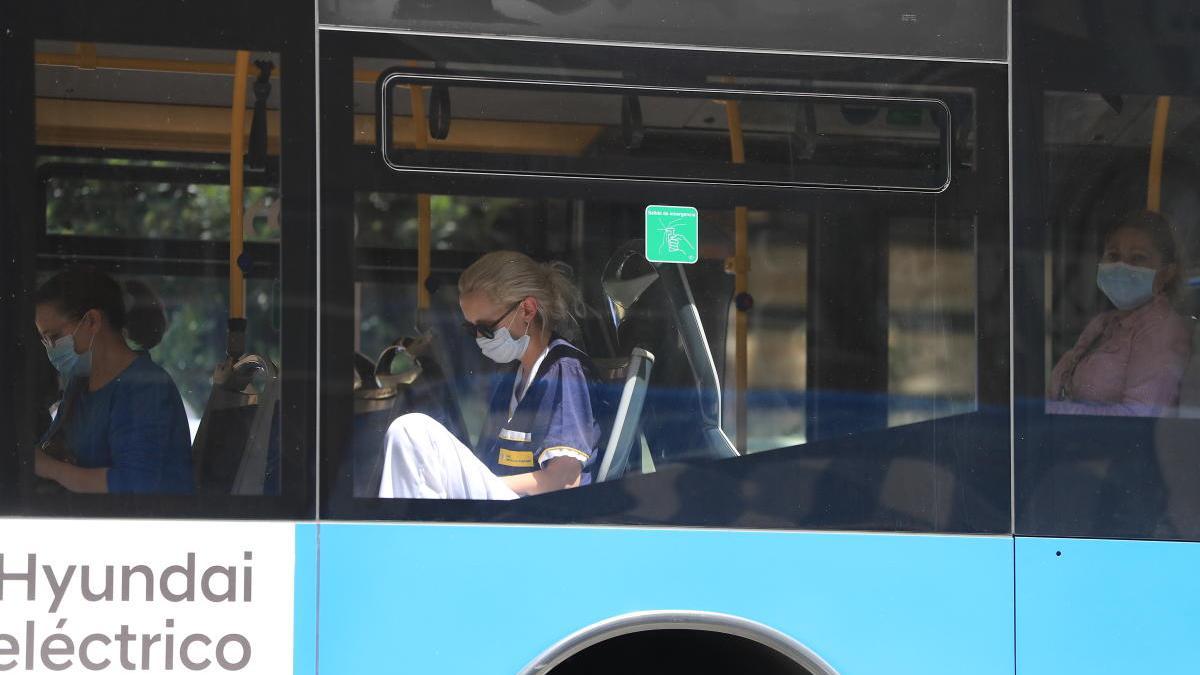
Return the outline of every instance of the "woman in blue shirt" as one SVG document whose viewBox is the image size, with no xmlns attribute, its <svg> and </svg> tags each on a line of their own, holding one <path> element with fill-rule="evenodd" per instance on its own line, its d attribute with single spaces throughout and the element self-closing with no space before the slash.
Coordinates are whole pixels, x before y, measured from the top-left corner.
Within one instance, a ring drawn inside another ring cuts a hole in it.
<svg viewBox="0 0 1200 675">
<path fill-rule="evenodd" d="M 598 397 L 593 394 L 592 366 L 587 356 L 560 335 L 573 328 L 575 309 L 581 305 L 579 294 L 558 264 L 537 262 L 518 252 L 502 251 L 486 254 L 464 271 L 459 280 L 460 307 L 468 329 L 485 356 L 501 364 L 517 362 L 519 366 L 501 379 L 493 394 L 485 426 L 474 453 L 437 422 L 422 414 L 400 416 L 389 428 L 379 497 L 486 499 L 509 499 L 587 484 L 600 461 L 600 429 L 597 419 Z"/>
<path fill-rule="evenodd" d="M 65 390 L 54 420 L 35 453 L 34 474 L 56 482 L 72 492 L 101 493 L 192 493 L 193 487 L 189 428 L 180 393 L 168 374 L 151 360 L 147 350 L 159 343 L 167 325 L 161 304 L 147 286 L 133 281 L 124 287 L 132 300 L 127 309 L 121 286 L 109 276 L 89 267 L 76 267 L 53 276 L 34 295 L 35 322 L 48 356 L 65 381 Z M 143 351 L 136 351 L 125 341 L 128 336 Z"/>
</svg>

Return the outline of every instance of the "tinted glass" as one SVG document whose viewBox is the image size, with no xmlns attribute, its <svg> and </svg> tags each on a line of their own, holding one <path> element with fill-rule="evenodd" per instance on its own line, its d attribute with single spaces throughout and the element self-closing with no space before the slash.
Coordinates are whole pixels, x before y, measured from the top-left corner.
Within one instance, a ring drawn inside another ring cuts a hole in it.
<svg viewBox="0 0 1200 675">
<path fill-rule="evenodd" d="M 954 131 L 956 169 L 944 192 L 815 190 L 746 193 L 708 189 L 714 176 L 731 176 L 738 133 L 723 117 L 705 126 L 648 121 L 667 110 L 643 106 L 642 150 L 613 144 L 622 132 L 619 95 L 615 121 L 602 92 L 570 92 L 560 99 L 517 87 L 474 92 L 447 78 L 451 112 L 447 140 L 437 141 L 437 78 L 429 77 L 421 93 L 425 123 L 413 126 L 407 84 L 395 93 L 393 167 L 384 163 L 361 132 L 378 102 L 356 95 L 352 111 L 340 97 L 325 102 L 331 125 L 325 147 L 326 257 L 325 278 L 330 375 L 324 460 L 325 517 L 598 522 L 1002 532 L 1007 526 L 1006 396 L 982 393 L 981 381 L 1002 382 L 996 309 L 1005 307 L 1003 210 L 967 198 L 969 181 L 996 167 L 979 146 L 978 120 L 992 118 L 970 107 L 970 89 L 952 92 L 967 121 Z M 582 300 L 569 319 L 550 324 L 571 346 L 538 341 L 554 298 L 528 288 L 511 297 L 509 271 L 526 266 L 526 256 L 537 264 L 559 263 Z M 866 174 L 901 160 L 876 133 L 842 134 L 847 120 L 840 106 L 816 114 L 815 137 L 845 143 L 841 170 Z M 758 147 L 745 142 L 747 165 L 788 175 L 791 166 L 772 162 L 795 149 L 764 126 Z M 693 186 L 666 188 L 642 180 L 668 150 L 689 164 L 673 181 L 694 180 Z M 571 150 L 545 146 L 552 126 L 597 126 Z M 565 485 L 536 485 L 559 459 L 574 462 Z M 475 291 L 469 279 L 497 251 L 505 262 Z M 685 97 L 681 119 L 726 105 Z M 586 418 L 587 432 L 562 437 L 563 417 Z M 578 171 L 577 162 L 603 162 L 604 181 Z M 946 151 L 928 116 L 910 120 Z M 376 62 L 361 61 L 353 69 L 358 91 Z M 487 162 L 526 163 L 520 171 L 484 171 Z M 880 89 L 863 83 L 845 87 L 858 101 Z M 564 367 L 579 375 L 576 390 L 563 395 Z M 883 130 L 890 116 L 880 109 L 864 127 Z M 455 147 L 455 131 L 490 128 Z M 576 182 L 561 180 L 552 163 L 576 170 Z M 914 88 L 910 99 L 934 100 L 934 93 Z M 521 372 L 536 373 L 525 390 Z"/>
<path fill-rule="evenodd" d="M 1196 499 L 1198 474 L 1191 454 L 1200 427 L 1200 379 L 1195 352 L 1200 250 L 1200 193 L 1196 188 L 1200 104 L 1192 97 L 1047 91 L 1042 103 L 1043 186 L 1048 227 L 1044 234 L 1043 281 L 1045 329 L 1042 341 L 1024 347 L 1042 356 L 1040 371 L 1025 384 L 1031 398 L 1023 405 L 1029 440 L 1019 458 L 1018 499 L 1021 529 L 1037 533 L 1194 539 L 1200 536 L 1200 502 Z"/>
<path fill-rule="evenodd" d="M 381 77 L 382 99 L 390 112 L 393 147 L 387 160 L 396 166 L 513 173 L 706 181 L 711 182 L 939 190 L 949 183 L 950 112 L 943 102 L 929 99 L 885 98 L 711 90 L 690 92 L 520 80 L 439 79 L 435 85 L 426 77 L 400 71 Z M 414 124 L 428 125 L 430 139 L 415 147 Z M 734 152 L 729 143 L 731 129 L 741 146 Z M 415 117 L 412 97 L 420 93 Z"/>
<path fill-rule="evenodd" d="M 995 59 L 1004 59 L 1007 17 L 1004 6 L 980 0 L 958 0 L 952 3 L 912 2 L 900 7 L 881 0 L 798 4 L 781 0 L 715 0 L 700 3 L 644 2 L 614 3 L 603 0 L 576 0 L 569 2 L 542 0 L 512 4 L 485 2 L 427 3 L 414 0 L 321 0 L 319 7 L 321 22 L 328 25 L 379 28 L 442 33 L 542 37 L 776 50 Z"/>
<path fill-rule="evenodd" d="M 283 449 L 283 301 L 281 281 L 280 84 L 274 73 L 281 59 L 276 53 L 40 41 L 36 44 L 35 71 L 37 158 L 30 171 L 37 176 L 37 294 L 23 330 L 40 339 L 31 434 L 39 444 L 23 462 L 19 488 L 28 509 L 76 513 L 177 513 L 280 512 L 283 498 L 304 499 L 304 459 Z M 236 147 L 238 165 L 231 171 L 231 117 L 244 126 Z M 76 494 L 91 492 L 108 493 L 89 499 Z M 128 495 L 153 495 L 138 502 Z"/>
</svg>

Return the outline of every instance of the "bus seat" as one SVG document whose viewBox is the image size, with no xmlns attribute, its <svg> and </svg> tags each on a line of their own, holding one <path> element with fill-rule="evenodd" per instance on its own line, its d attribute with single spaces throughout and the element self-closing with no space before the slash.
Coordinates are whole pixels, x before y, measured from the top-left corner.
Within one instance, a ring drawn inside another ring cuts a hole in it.
<svg viewBox="0 0 1200 675">
<path fill-rule="evenodd" d="M 420 367 L 420 377 L 397 389 L 403 397 L 404 412 L 421 412 L 435 419 L 467 446 L 471 446 L 470 439 L 457 395 L 446 371 L 442 366 L 443 360 L 436 352 L 442 342 L 431 331 L 418 338 L 403 338 L 404 348 Z"/>
<path fill-rule="evenodd" d="M 341 474 L 349 483 L 348 492 L 357 497 L 375 496 L 378 492 L 378 477 L 381 476 L 383 455 L 381 450 L 387 428 L 400 413 L 397 386 L 402 380 L 412 381 L 419 375 L 419 371 L 398 376 L 391 374 L 396 352 L 404 349 L 399 345 L 386 347 L 376 361 L 358 352 L 355 354 L 354 415 L 347 470 Z"/>
<path fill-rule="evenodd" d="M 1200 418 L 1200 327 L 1194 327 L 1192 337 L 1192 355 L 1181 379 L 1179 396 L 1178 413 L 1179 417 L 1194 418 Z M 1192 322 L 1194 326 L 1200 322 Z"/>
<path fill-rule="evenodd" d="M 1200 462 L 1195 461 L 1196 449 L 1196 420 L 1163 418 L 1156 421 L 1155 430 L 1155 454 L 1165 492 L 1164 517 L 1158 534 L 1166 537 L 1193 540 L 1200 537 L 1200 490 L 1195 489 L 1200 483 Z"/>
<path fill-rule="evenodd" d="M 654 354 L 636 347 L 628 359 L 592 360 L 610 382 L 620 382 L 620 394 L 607 437 L 606 447 L 601 464 L 596 473 L 595 483 L 619 478 L 626 472 L 632 448 L 636 446 L 640 436 L 640 424 L 647 388 L 654 362 Z"/>
<path fill-rule="evenodd" d="M 354 411 L 356 415 L 391 409 L 394 403 L 396 392 L 394 387 L 385 386 L 376 375 L 376 362 L 360 352 L 356 351 L 354 355 Z"/>
<path fill-rule="evenodd" d="M 279 369 L 270 359 L 250 353 L 235 360 L 228 358 L 216 367 L 213 377 L 213 387 L 193 444 L 192 456 L 197 490 L 203 494 L 262 495 L 277 490 L 280 484 L 279 417 Z"/>
<path fill-rule="evenodd" d="M 432 417 L 467 444 L 466 428 L 457 399 L 438 362 L 431 354 L 433 338 L 427 335 L 421 338 L 402 338 L 383 350 L 377 360 L 373 362 L 370 369 L 356 365 L 356 381 L 363 384 L 356 385 L 354 426 L 349 451 L 349 468 L 341 475 L 350 481 L 349 492 L 356 497 L 376 497 L 382 479 L 386 432 L 392 422 L 404 413 L 420 412 Z"/>
<path fill-rule="evenodd" d="M 655 355 L 656 360 L 645 400 L 642 427 L 655 462 L 687 461 L 693 459 L 712 459 L 736 456 L 736 451 L 721 427 L 721 388 L 714 353 L 692 294 L 689 278 L 682 265 L 653 265 L 644 258 L 642 240 L 634 240 L 618 248 L 606 265 L 603 282 L 605 292 L 618 310 L 618 341 L 622 352 L 631 353 L 634 348 L 641 348 Z M 723 320 L 728 312 L 729 294 L 722 285 L 729 285 L 723 267 L 699 263 L 690 272 L 698 277 L 720 275 L 720 279 L 710 279 L 715 287 L 705 296 L 713 298 L 714 308 L 707 312 Z M 664 330 L 665 322 L 676 330 Z"/>
</svg>

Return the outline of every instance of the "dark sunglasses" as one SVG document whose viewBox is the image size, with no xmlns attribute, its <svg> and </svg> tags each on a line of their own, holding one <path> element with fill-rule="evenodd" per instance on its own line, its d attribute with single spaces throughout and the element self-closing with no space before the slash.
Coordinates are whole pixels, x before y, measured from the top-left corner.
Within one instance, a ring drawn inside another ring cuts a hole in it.
<svg viewBox="0 0 1200 675">
<path fill-rule="evenodd" d="M 476 338 L 481 337 L 489 340 L 494 338 L 496 327 L 523 302 L 523 299 L 516 302 L 509 308 L 496 320 L 490 324 L 482 322 L 476 323 L 464 322 L 463 327 L 472 338 Z"/>
</svg>

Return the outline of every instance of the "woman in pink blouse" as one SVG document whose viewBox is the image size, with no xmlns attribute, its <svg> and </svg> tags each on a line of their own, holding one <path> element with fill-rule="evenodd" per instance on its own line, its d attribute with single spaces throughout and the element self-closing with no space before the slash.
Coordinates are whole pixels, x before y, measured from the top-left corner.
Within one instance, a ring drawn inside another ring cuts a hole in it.
<svg viewBox="0 0 1200 675">
<path fill-rule="evenodd" d="M 1172 226 L 1159 214 L 1140 211 L 1123 219 L 1106 233 L 1103 253 L 1097 274 L 1097 284 L 1116 308 L 1102 313 L 1089 322 L 1072 349 L 1065 353 L 1052 370 L 1047 413 L 1158 417 L 1173 414 L 1178 403 L 1180 382 L 1191 355 L 1191 325 L 1174 309 L 1170 299 L 1179 286 L 1180 272 Z"/>
</svg>

